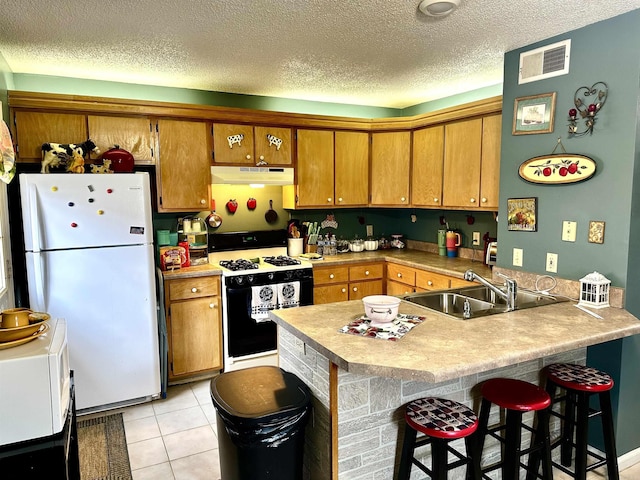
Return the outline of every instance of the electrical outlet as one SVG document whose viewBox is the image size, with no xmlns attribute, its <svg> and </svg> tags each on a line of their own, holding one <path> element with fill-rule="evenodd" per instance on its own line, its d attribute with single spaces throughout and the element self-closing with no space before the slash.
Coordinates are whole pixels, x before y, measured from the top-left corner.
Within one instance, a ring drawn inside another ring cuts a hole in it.
<svg viewBox="0 0 640 480">
<path fill-rule="evenodd" d="M 576 236 L 577 222 L 571 221 L 563 221 L 562 232 L 562 241 L 575 242 L 576 240 Z"/>
<path fill-rule="evenodd" d="M 547 253 L 546 260 L 546 271 L 554 273 L 557 273 L 557 269 L 558 255 L 554 253 Z"/>
<path fill-rule="evenodd" d="M 522 267 L 523 263 L 523 249 L 517 248 L 513 248 L 513 255 L 512 262 L 513 266 L 518 266 Z"/>
<path fill-rule="evenodd" d="M 479 246 L 480 244 L 480 232 L 474 230 L 472 240 L 472 245 L 475 246 Z"/>
<path fill-rule="evenodd" d="M 368 237 L 372 237 L 373 235 L 373 225 L 367 225 L 366 228 L 366 234 Z"/>
</svg>

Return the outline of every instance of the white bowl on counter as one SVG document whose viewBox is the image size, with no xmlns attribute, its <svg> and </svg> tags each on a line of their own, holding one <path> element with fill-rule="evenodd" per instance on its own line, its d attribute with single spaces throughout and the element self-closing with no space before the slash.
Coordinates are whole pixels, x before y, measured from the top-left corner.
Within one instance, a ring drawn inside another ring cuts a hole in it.
<svg viewBox="0 0 640 480">
<path fill-rule="evenodd" d="M 385 295 L 370 295 L 372 296 L 367 296 L 362 299 L 364 306 L 366 316 L 370 319 L 372 325 L 382 325 L 391 323 L 397 316 L 401 299 L 397 297 Z"/>
<path fill-rule="evenodd" d="M 364 242 L 360 241 L 354 241 L 349 243 L 349 249 L 353 252 L 361 252 L 365 250 Z"/>
<path fill-rule="evenodd" d="M 370 251 L 377 250 L 379 245 L 378 242 L 378 240 L 365 240 L 364 242 L 364 246 L 365 250 Z"/>
</svg>

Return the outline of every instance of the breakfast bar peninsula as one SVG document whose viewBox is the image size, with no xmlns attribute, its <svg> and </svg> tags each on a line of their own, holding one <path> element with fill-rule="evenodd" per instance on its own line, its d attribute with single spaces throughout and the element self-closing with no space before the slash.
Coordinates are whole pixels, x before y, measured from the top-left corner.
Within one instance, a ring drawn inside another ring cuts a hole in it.
<svg viewBox="0 0 640 480">
<path fill-rule="evenodd" d="M 342 333 L 340 329 L 364 314 L 362 301 L 343 302 L 272 311 L 269 317 L 278 324 L 280 367 L 297 375 L 309 386 L 313 394 L 313 414 L 306 431 L 305 460 L 305 479 L 324 480 L 377 480 L 394 478 L 399 456 L 399 443 L 404 427 L 404 404 L 422 396 L 442 396 L 464 403 L 477 411 L 479 397 L 476 386 L 484 380 L 498 376 L 516 378 L 538 383 L 540 368 L 552 362 L 586 363 L 586 347 L 640 333 L 640 321 L 624 309 L 609 307 L 597 311 L 604 319 L 597 319 L 575 308 L 573 301 L 466 320 L 455 319 L 404 301 L 400 303 L 399 314 L 420 316 L 424 320 L 399 339 L 392 340 Z M 497 445 L 487 444 L 484 455 L 487 462 L 498 453 Z M 451 471 L 451 478 L 464 478 L 464 470 Z"/>
</svg>

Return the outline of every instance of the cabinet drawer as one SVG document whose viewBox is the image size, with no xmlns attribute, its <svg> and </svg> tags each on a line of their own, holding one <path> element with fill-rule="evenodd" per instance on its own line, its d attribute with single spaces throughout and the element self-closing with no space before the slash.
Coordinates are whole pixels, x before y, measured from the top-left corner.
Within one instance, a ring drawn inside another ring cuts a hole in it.
<svg viewBox="0 0 640 480">
<path fill-rule="evenodd" d="M 313 271 L 314 279 L 314 285 L 341 283 L 348 282 L 349 278 L 349 271 L 348 267 L 314 267 Z"/>
<path fill-rule="evenodd" d="M 356 281 L 378 279 L 383 279 L 383 264 L 367 264 L 365 265 L 358 265 L 349 267 L 349 281 Z"/>
<path fill-rule="evenodd" d="M 444 275 L 432 272 L 420 270 L 416 272 L 416 286 L 428 290 L 439 290 L 446 289 L 450 288 L 450 283 L 451 277 Z"/>
<path fill-rule="evenodd" d="M 395 264 L 389 263 L 387 266 L 387 278 L 396 282 L 400 282 L 411 286 L 415 285 L 416 276 L 416 272 L 413 268 Z"/>
<path fill-rule="evenodd" d="M 465 280 L 453 277 L 451 277 L 450 284 L 450 288 L 459 288 L 472 286 L 476 285 L 477 286 L 478 284 L 474 282 L 470 282 Z"/>
<path fill-rule="evenodd" d="M 182 299 L 189 299 L 210 296 L 215 296 L 219 295 L 219 277 L 215 276 L 207 276 L 203 277 L 196 277 L 192 278 L 171 280 L 169 283 L 169 297 L 171 301 Z"/>
</svg>

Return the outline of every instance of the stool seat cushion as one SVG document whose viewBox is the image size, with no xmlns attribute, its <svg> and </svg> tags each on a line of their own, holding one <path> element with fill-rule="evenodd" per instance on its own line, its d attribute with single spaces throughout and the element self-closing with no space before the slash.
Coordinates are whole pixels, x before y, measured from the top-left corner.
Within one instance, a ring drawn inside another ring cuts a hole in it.
<svg viewBox="0 0 640 480">
<path fill-rule="evenodd" d="M 481 392 L 483 397 L 492 403 L 506 409 L 524 412 L 529 411 L 537 411 L 547 408 L 551 403 L 550 397 L 545 390 L 533 384 L 521 380 L 505 378 L 495 378 L 484 382 L 481 388 Z"/>
<path fill-rule="evenodd" d="M 562 363 L 548 365 L 545 369 L 547 378 L 563 388 L 589 392 L 600 392 L 610 390 L 614 384 L 612 377 L 606 373 L 591 367 L 581 365 Z"/>
<path fill-rule="evenodd" d="M 475 432 L 478 426 L 478 419 L 474 411 L 460 403 L 446 399 L 431 397 L 417 399 L 409 403 L 406 408 L 405 417 L 407 424 L 414 429 L 431 437 L 447 439 L 463 438 Z"/>
</svg>

